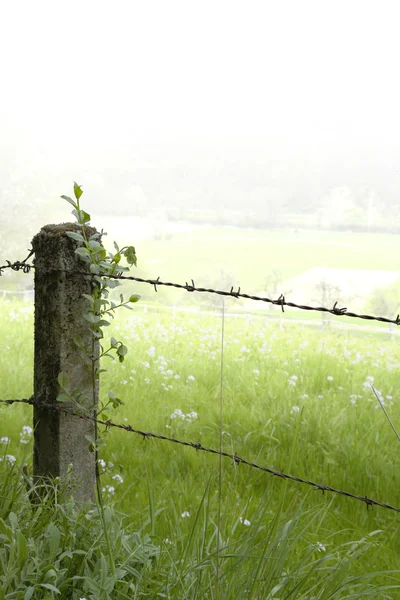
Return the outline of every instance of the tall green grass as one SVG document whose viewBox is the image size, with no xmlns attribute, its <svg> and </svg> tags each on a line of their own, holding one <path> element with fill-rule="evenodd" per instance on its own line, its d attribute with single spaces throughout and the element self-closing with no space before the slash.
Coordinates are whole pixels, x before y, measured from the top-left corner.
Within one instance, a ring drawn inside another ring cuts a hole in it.
<svg viewBox="0 0 400 600">
<path fill-rule="evenodd" d="M 383 509 L 367 510 L 363 504 L 350 499 L 327 495 L 224 460 L 222 474 L 221 526 L 218 532 L 218 461 L 213 456 L 164 441 L 145 439 L 130 433 L 111 430 L 106 434 L 107 446 L 101 458 L 102 485 L 107 503 L 117 521 L 158 549 L 137 575 L 127 597 L 207 598 L 400 598 L 395 585 L 399 585 L 399 515 Z M 397 339 L 386 334 L 357 337 L 342 330 L 311 330 L 283 322 L 242 319 L 225 324 L 223 396 L 223 449 L 270 467 L 400 506 L 400 492 L 397 482 L 400 463 L 398 444 L 370 388 L 370 381 L 378 389 L 395 424 L 400 424 L 397 392 L 400 364 Z M 111 363 L 100 384 L 103 397 L 111 390 L 126 403 L 111 418 L 138 428 L 177 437 L 217 448 L 219 440 L 221 317 L 173 315 L 132 313 L 118 318 L 112 332 L 131 349 L 123 365 Z M 0 357 L 0 398 L 28 397 L 32 392 L 33 336 L 31 310 L 26 305 L 1 304 L 0 327 L 3 351 Z M 0 407 L 0 437 L 9 438 L 3 453 L 17 457 L 13 476 L 19 481 L 19 465 L 30 461 L 31 445 L 30 431 L 21 428 L 31 425 L 31 409 L 25 406 Z M 4 491 L 9 508 L 0 515 L 8 528 L 10 511 L 19 516 L 25 501 L 23 484 L 20 493 Z M 97 529 L 88 532 L 89 540 L 102 540 L 99 519 L 94 519 Z M 28 538 L 32 519 L 19 519 L 24 537 Z M 101 542 L 95 558 L 105 551 Z M 49 509 L 55 524 L 59 517 Z M 76 520 L 83 518 L 78 506 Z M 220 554 L 216 555 L 218 534 Z M 2 460 L 3 470 L 9 461 Z"/>
</svg>

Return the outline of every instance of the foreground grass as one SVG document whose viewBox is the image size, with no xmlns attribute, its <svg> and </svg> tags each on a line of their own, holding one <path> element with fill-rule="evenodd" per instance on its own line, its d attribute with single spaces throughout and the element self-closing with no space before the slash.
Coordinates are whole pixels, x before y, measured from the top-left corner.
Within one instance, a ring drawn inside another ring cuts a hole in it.
<svg viewBox="0 0 400 600">
<path fill-rule="evenodd" d="M 327 550 L 323 544 L 304 543 L 304 539 L 315 529 L 319 528 L 325 516 L 325 508 L 304 511 L 301 503 L 293 511 L 289 520 L 278 510 L 272 518 L 268 518 L 265 498 L 260 503 L 252 524 L 243 532 L 232 530 L 228 538 L 217 537 L 219 533 L 209 509 L 211 502 L 206 488 L 188 532 L 183 531 L 179 521 L 175 522 L 174 541 L 166 538 L 155 546 L 148 535 L 134 530 L 133 523 L 109 505 L 104 512 L 107 540 L 98 506 L 76 506 L 65 489 L 56 482 L 42 491 L 42 503 L 30 504 L 25 494 L 21 493 L 21 478 L 11 462 L 6 460 L 0 466 L 1 479 L 0 512 L 0 598 L 49 599 L 53 598 L 101 600 L 131 598 L 217 599 L 280 598 L 390 598 L 399 587 L 397 572 L 361 573 L 358 563 L 362 557 L 367 557 L 376 544 L 373 539 L 374 532 L 364 538 Z M 383 576 L 386 582 L 380 586 L 378 579 Z"/>
<path fill-rule="evenodd" d="M 158 550 L 136 574 L 137 597 L 200 598 L 354 598 L 362 592 L 358 585 L 373 586 L 364 598 L 400 598 L 397 589 L 377 591 L 377 587 L 399 584 L 399 514 L 383 509 L 367 510 L 363 504 L 343 497 L 326 496 L 295 483 L 288 483 L 225 460 L 223 464 L 219 544 L 222 556 L 218 564 L 220 585 L 216 587 L 219 478 L 218 460 L 214 456 L 158 440 L 144 440 L 133 434 L 110 430 L 102 462 L 102 483 L 110 510 L 125 514 L 124 529 L 149 537 L 149 544 Z M 400 491 L 396 482 L 400 464 L 398 444 L 369 387 L 371 381 L 380 392 L 393 421 L 400 423 L 396 390 L 400 366 L 398 344 L 387 335 L 355 337 L 345 331 L 312 331 L 299 327 L 254 319 L 226 323 L 223 372 L 223 449 L 263 465 L 400 506 Z M 124 365 L 111 364 L 100 385 L 104 397 L 110 389 L 126 403 L 112 418 L 136 427 L 218 448 L 219 425 L 221 318 L 143 314 L 132 318 L 118 319 L 113 333 L 131 348 Z M 1 304 L 0 328 L 2 341 L 0 398 L 26 398 L 32 393 L 32 316 L 30 306 Z M 8 438 L 3 454 L 17 457 L 16 465 L 30 461 L 31 447 L 30 431 L 21 427 L 31 425 L 31 410 L 27 406 L 0 407 L 0 437 Z M 1 516 L 8 527 L 10 511 L 21 515 L 7 504 Z M 381 572 L 369 582 L 349 578 Z M 29 539 L 30 519 L 22 533 Z M 92 538 L 101 540 L 101 531 L 95 530 Z M 50 521 L 58 522 L 55 512 Z"/>
</svg>

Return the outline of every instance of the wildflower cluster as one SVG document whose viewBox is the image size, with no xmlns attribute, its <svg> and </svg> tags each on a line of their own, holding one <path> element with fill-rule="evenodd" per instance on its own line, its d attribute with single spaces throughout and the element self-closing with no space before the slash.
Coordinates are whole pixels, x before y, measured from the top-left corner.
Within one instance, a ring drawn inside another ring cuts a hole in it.
<svg viewBox="0 0 400 600">
<path fill-rule="evenodd" d="M 183 421 L 191 422 L 197 419 L 198 418 L 198 414 L 196 411 L 192 411 L 189 413 L 184 414 L 180 408 L 174 410 L 174 411 L 170 416 L 170 420 L 179 419 Z"/>
</svg>

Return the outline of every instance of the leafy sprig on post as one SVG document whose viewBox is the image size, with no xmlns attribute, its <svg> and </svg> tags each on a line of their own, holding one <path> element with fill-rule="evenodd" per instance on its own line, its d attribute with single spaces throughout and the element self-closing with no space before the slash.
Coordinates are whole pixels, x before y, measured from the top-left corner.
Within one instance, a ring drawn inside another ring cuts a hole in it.
<svg viewBox="0 0 400 600">
<path fill-rule="evenodd" d="M 93 274 L 92 283 L 92 294 L 83 294 L 88 304 L 87 312 L 83 315 L 88 324 L 92 333 L 92 343 L 90 348 L 84 347 L 81 340 L 75 339 L 76 345 L 81 349 L 92 372 L 93 382 L 93 390 L 100 375 L 105 369 L 100 368 L 99 359 L 106 357 L 115 360 L 115 355 L 122 364 L 128 351 L 127 347 L 121 342 L 111 337 L 108 345 L 103 345 L 104 335 L 103 329 L 111 324 L 109 318 L 114 318 L 115 310 L 121 307 L 131 309 L 130 304 L 136 303 L 140 299 L 140 295 L 131 295 L 125 300 L 123 294 L 119 296 L 120 301 L 116 303 L 109 299 L 110 290 L 122 285 L 115 277 L 127 271 L 132 265 L 137 266 L 137 258 L 135 246 L 125 246 L 121 248 L 114 242 L 115 253 L 108 252 L 102 243 L 102 237 L 107 234 L 103 232 L 88 235 L 86 227 L 90 224 L 91 215 L 81 208 L 80 200 L 84 190 L 74 181 L 74 199 L 66 195 L 60 196 L 73 207 L 72 212 L 81 231 L 67 231 L 67 236 L 80 244 L 75 251 L 78 257 L 89 266 L 89 272 Z M 63 402 L 74 400 L 75 405 L 78 410 L 88 410 L 87 403 L 78 390 L 68 391 L 65 374 L 60 372 L 58 380 L 60 387 L 59 401 Z M 111 408 L 115 408 L 123 403 L 109 391 L 107 402 L 102 404 L 97 412 L 97 416 Z M 98 340 L 100 344 L 100 354 L 95 353 L 95 345 Z M 124 257 L 127 267 L 120 263 Z M 94 403 L 88 408 L 95 409 Z"/>
</svg>

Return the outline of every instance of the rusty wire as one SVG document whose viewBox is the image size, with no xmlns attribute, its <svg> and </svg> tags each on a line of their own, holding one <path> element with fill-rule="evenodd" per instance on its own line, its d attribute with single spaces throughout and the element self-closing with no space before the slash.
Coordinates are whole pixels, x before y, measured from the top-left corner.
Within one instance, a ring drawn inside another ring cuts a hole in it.
<svg viewBox="0 0 400 600">
<path fill-rule="evenodd" d="M 277 299 L 247 294 L 242 292 L 240 286 L 236 292 L 232 286 L 230 291 L 209 288 L 197 287 L 193 279 L 190 279 L 191 283 L 180 284 L 173 282 L 169 282 L 161 281 L 159 277 L 156 279 L 148 279 L 132 276 L 119 275 L 104 275 L 103 277 L 111 279 L 135 281 L 153 286 L 157 293 L 157 286 L 162 286 L 171 287 L 184 290 L 188 292 L 207 293 L 219 295 L 225 297 L 240 298 L 272 304 L 281 307 L 282 312 L 284 312 L 284 307 L 296 308 L 300 310 L 321 312 L 328 313 L 338 316 L 343 316 L 398 325 L 400 325 L 400 315 L 398 314 L 395 319 L 391 319 L 379 316 L 360 314 L 349 311 L 346 307 L 338 307 L 336 301 L 332 308 L 320 306 L 311 306 L 287 301 L 282 293 Z M 23 261 L 17 261 L 13 263 L 6 261 L 7 265 L 0 266 L 0 277 L 3 270 L 9 268 L 16 271 L 22 270 L 24 273 L 28 273 L 32 268 L 35 269 L 35 265 L 26 263 L 26 259 Z M 59 271 L 68 273 L 72 275 L 91 277 L 99 277 L 99 275 L 78 271 L 67 271 L 60 269 Z"/>
<path fill-rule="evenodd" d="M 98 419 L 86 413 L 77 413 L 70 409 L 63 406 L 51 404 L 43 402 L 36 402 L 32 396 L 30 399 L 14 400 L 0 400 L 0 403 L 10 404 L 16 402 L 23 402 L 40 408 L 44 408 L 52 410 L 58 410 L 78 418 L 90 420 L 109 429 L 115 428 L 139 435 L 144 439 L 154 439 L 166 441 L 208 453 L 228 458 L 236 465 L 243 464 L 252 468 L 268 473 L 272 476 L 310 486 L 316 491 L 329 492 L 356 500 L 364 503 L 367 508 L 375 506 L 394 511 L 400 513 L 400 508 L 394 506 L 371 498 L 335 488 L 329 485 L 319 483 L 276 470 L 270 467 L 263 466 L 243 458 L 237 455 L 203 446 L 200 442 L 191 442 L 147 431 L 138 430 L 130 425 L 115 423 L 109 420 L 104 420 Z"/>
</svg>

